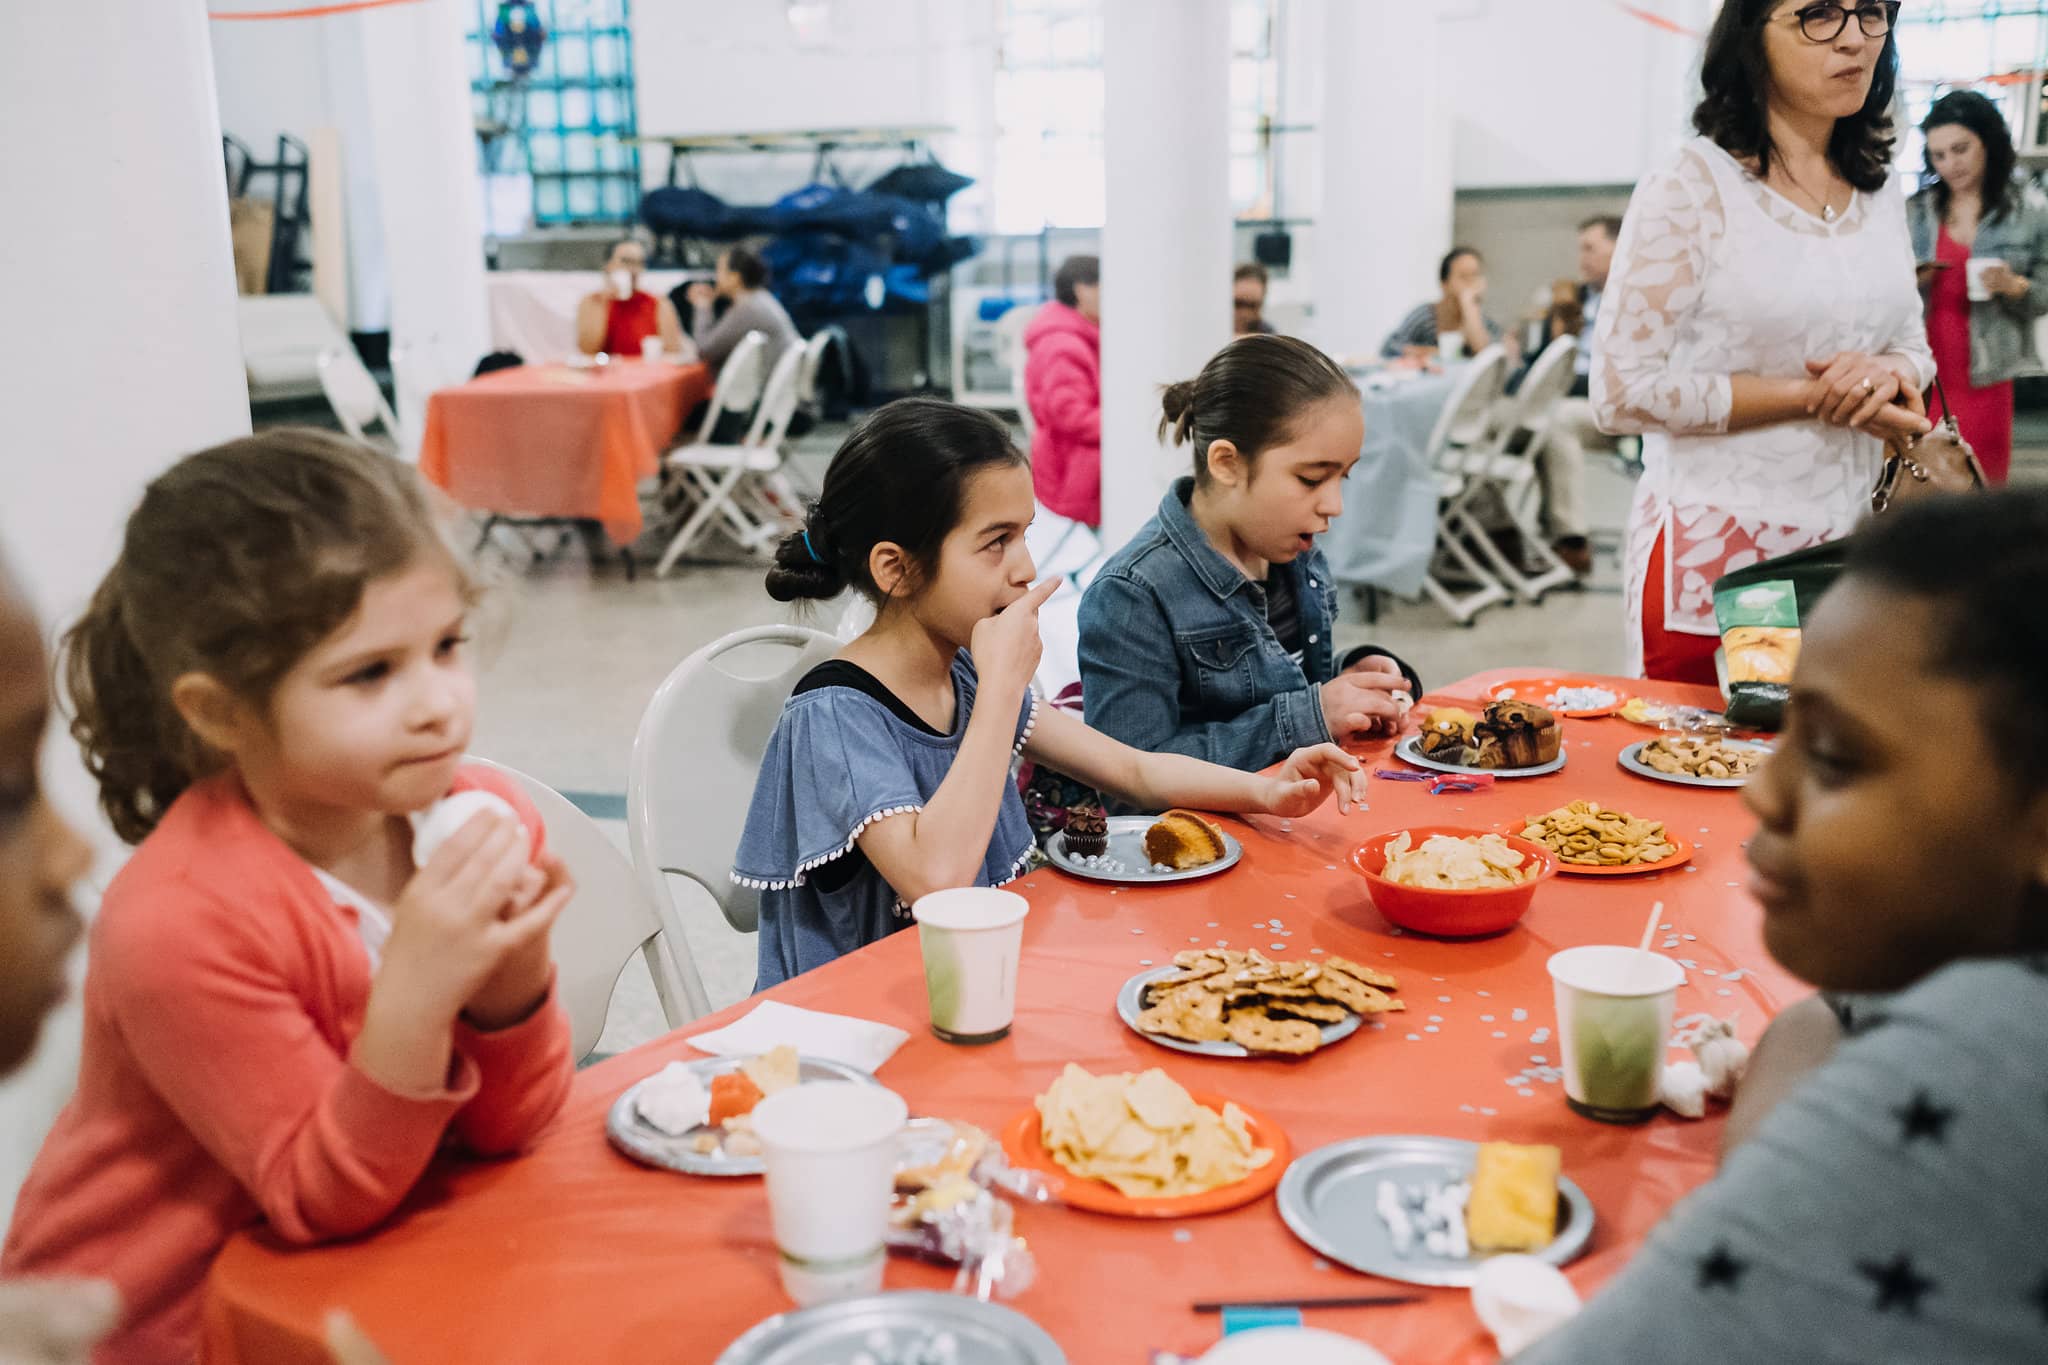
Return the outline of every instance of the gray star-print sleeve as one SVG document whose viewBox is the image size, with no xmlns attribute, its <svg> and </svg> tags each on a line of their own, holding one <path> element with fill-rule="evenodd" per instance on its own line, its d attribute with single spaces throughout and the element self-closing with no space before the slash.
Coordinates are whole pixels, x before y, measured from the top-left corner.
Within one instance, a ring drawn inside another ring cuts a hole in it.
<svg viewBox="0 0 2048 1365">
<path fill-rule="evenodd" d="M 1882 1361 L 2040 1362 L 2048 1359 L 2048 1185 L 2040 1178 L 2039 1155 L 2048 1145 L 2048 975 L 2034 965 L 2005 961 L 1955 964 L 1889 1000 L 1860 997 L 1856 1029 L 1830 1062 L 1772 1113 L 1716 1177 L 1669 1213 L 1634 1259 L 1568 1325 L 1515 1358 L 1515 1365 L 1596 1365 L 1607 1362 L 1720 1365 L 1749 1360 L 1862 1365 Z"/>
</svg>

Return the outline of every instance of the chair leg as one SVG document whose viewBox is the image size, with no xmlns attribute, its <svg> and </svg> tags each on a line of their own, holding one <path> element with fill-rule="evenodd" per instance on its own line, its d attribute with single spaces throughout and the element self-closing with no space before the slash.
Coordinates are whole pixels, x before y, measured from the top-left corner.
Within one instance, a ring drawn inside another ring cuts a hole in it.
<svg viewBox="0 0 2048 1365">
<path fill-rule="evenodd" d="M 710 495 L 701 503 L 671 541 L 654 570 L 657 577 L 666 576 L 685 552 L 695 543 L 713 517 L 726 510 L 726 505 L 745 473 L 744 469 L 736 467 L 723 479 L 718 481 Z"/>
<path fill-rule="evenodd" d="M 1513 527 L 1519 534 L 1525 553 L 1537 563 L 1534 575 L 1508 557 L 1490 535 L 1480 534 L 1474 538 L 1474 544 L 1515 596 L 1531 603 L 1539 602 L 1549 590 L 1576 581 L 1576 576 L 1553 551 L 1534 520 L 1519 503 L 1512 489 L 1496 484 L 1495 489 Z"/>
</svg>

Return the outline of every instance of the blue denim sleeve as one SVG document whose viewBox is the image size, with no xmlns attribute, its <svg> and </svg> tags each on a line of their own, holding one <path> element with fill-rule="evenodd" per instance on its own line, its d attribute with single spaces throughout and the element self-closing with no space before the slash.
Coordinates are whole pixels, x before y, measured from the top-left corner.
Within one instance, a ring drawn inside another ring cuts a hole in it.
<svg viewBox="0 0 2048 1365">
<path fill-rule="evenodd" d="M 1179 706 L 1180 666 L 1168 618 L 1150 590 L 1123 575 L 1103 574 L 1090 586 L 1081 603 L 1079 655 L 1085 718 L 1090 727 L 1141 751 L 1180 753 L 1228 767 L 1257 772 L 1299 748 L 1329 740 L 1316 688 L 1284 692 L 1227 720 L 1184 723 Z"/>
</svg>

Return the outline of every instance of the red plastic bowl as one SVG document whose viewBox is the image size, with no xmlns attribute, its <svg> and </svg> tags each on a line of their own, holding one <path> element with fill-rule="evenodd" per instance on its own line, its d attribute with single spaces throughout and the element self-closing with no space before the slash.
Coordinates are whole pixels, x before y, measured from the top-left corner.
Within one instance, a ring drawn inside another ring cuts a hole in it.
<svg viewBox="0 0 2048 1365">
<path fill-rule="evenodd" d="M 1371 838 L 1353 852 L 1352 864 L 1368 882 L 1373 903 L 1390 922 L 1416 932 L 1447 938 L 1477 937 L 1508 930 L 1528 912 L 1538 887 L 1557 873 L 1556 859 L 1546 848 L 1519 837 L 1503 835 L 1509 846 L 1537 861 L 1537 875 L 1512 887 L 1465 890 L 1430 889 L 1391 882 L 1384 877 L 1386 845 L 1405 831 L 1417 847 L 1431 836 L 1475 837 L 1499 831 L 1441 826 L 1425 826 L 1389 831 Z"/>
</svg>

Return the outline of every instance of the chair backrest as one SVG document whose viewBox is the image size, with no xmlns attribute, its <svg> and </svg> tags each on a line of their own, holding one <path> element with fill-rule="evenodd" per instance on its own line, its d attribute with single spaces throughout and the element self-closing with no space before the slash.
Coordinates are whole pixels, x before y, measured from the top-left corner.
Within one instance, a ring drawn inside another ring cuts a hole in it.
<svg viewBox="0 0 2048 1365">
<path fill-rule="evenodd" d="M 1496 343 L 1481 351 L 1458 372 L 1425 448 L 1426 461 L 1431 468 L 1441 468 L 1456 436 L 1476 429 L 1484 421 L 1486 412 L 1498 397 L 1505 378 L 1507 359 L 1504 347 Z"/>
<path fill-rule="evenodd" d="M 1011 307 L 998 319 L 995 329 L 997 344 L 995 349 L 998 362 L 1006 366 L 1010 375 L 1012 400 L 1025 434 L 1025 445 L 1027 452 L 1035 438 L 1035 420 L 1029 406 L 1025 377 L 1026 350 L 1023 338 L 1026 330 L 1039 312 L 1039 305 Z"/>
<path fill-rule="evenodd" d="M 516 781 L 538 810 L 545 824 L 549 849 L 564 862 L 576 882 L 576 894 L 554 926 L 550 944 L 556 965 L 558 994 L 571 1020 L 574 1054 L 580 1058 L 590 1053 L 602 1035 L 611 998 L 621 971 L 633 953 L 654 945 L 647 962 L 669 1026 L 678 1027 L 709 1012 L 709 999 L 690 959 L 687 939 L 664 923 L 628 858 L 593 819 L 544 782 L 509 767 L 473 757 L 468 761 L 493 769 Z"/>
<path fill-rule="evenodd" d="M 1498 453 L 1510 453 L 1523 431 L 1544 432 L 1557 405 L 1568 393 L 1574 380 L 1578 338 L 1568 335 L 1552 340 L 1531 365 L 1502 417 L 1497 435 Z M 1534 457 L 1538 441 L 1531 439 L 1521 443 L 1520 453 Z"/>
<path fill-rule="evenodd" d="M 780 449 L 798 406 L 801 374 L 808 357 L 808 348 L 789 346 L 780 356 L 768 377 L 751 427 L 745 439 L 746 445 L 774 449 Z"/>
<path fill-rule="evenodd" d="M 672 877 L 693 881 L 712 897 L 732 928 L 747 934 L 758 928 L 758 892 L 733 884 L 730 874 L 762 758 L 782 708 L 798 680 L 839 648 L 832 636 L 799 626 L 762 626 L 727 635 L 684 659 L 660 686 L 639 723 L 628 769 L 628 827 L 634 865 L 671 935 L 682 932 Z"/>
<path fill-rule="evenodd" d="M 700 429 L 699 441 L 708 441 L 718 426 L 720 418 L 729 413 L 750 414 L 760 400 L 765 373 L 767 338 L 761 331 L 750 331 L 736 344 L 719 371 L 712 396 Z"/>
<path fill-rule="evenodd" d="M 367 440 L 367 428 L 380 423 L 387 438 L 402 444 L 398 423 L 380 388 L 351 346 L 342 345 L 323 349 L 317 363 L 322 390 L 342 428 L 354 439 Z"/>
<path fill-rule="evenodd" d="M 797 404 L 808 406 L 818 402 L 817 386 L 825 355 L 834 340 L 832 328 L 822 328 L 804 343 L 796 393 Z"/>
</svg>

